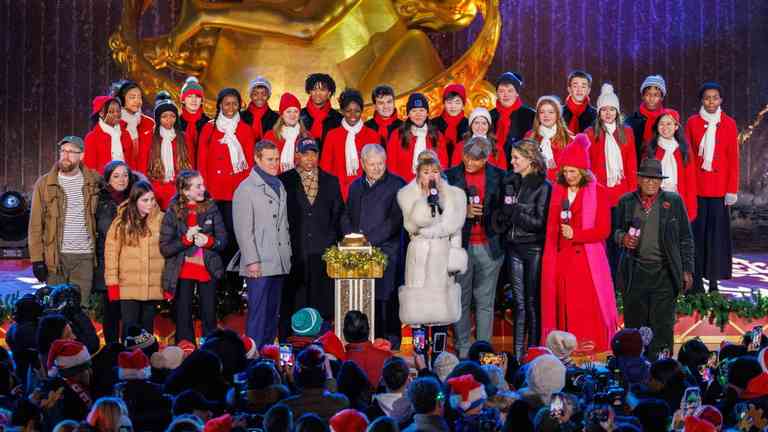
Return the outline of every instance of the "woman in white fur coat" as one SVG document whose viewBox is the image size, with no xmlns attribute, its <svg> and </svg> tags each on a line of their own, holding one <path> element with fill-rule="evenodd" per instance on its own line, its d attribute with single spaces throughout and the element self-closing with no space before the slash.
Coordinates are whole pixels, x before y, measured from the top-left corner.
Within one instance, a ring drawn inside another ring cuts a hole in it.
<svg viewBox="0 0 768 432">
<path fill-rule="evenodd" d="M 400 318 L 402 322 L 413 326 L 426 325 L 448 325 L 458 321 L 461 313 L 461 289 L 454 279 L 455 273 L 465 273 L 467 265 L 467 254 L 461 246 L 461 230 L 465 222 L 467 202 L 466 194 L 462 189 L 449 185 L 442 176 L 439 159 L 433 151 L 425 150 L 419 154 L 416 166 L 416 178 L 398 192 L 397 200 L 404 216 L 404 225 L 410 236 L 410 243 L 407 250 L 405 274 L 405 284 L 399 288 Z M 430 194 L 437 194 L 439 206 L 431 206 L 428 200 Z M 436 191 L 429 188 L 430 181 L 435 181 Z"/>
</svg>

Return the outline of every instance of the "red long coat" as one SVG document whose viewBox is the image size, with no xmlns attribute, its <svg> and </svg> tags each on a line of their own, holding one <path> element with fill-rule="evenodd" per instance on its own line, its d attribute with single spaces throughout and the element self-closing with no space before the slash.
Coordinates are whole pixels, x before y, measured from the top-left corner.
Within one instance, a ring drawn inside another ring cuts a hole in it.
<svg viewBox="0 0 768 432">
<path fill-rule="evenodd" d="M 413 171 L 413 156 L 416 137 L 412 135 L 408 148 L 404 150 L 401 144 L 400 131 L 395 129 L 391 134 L 386 146 L 388 170 L 404 179 L 408 183 L 416 177 Z M 444 137 L 438 131 L 438 142 L 436 146 L 428 135 L 426 139 L 426 148 L 436 152 L 440 161 L 441 165 L 445 170 L 449 165 L 449 159 Z"/>
<path fill-rule="evenodd" d="M 152 179 L 151 181 L 154 191 L 154 195 L 159 205 L 164 212 L 166 210 L 171 200 L 176 193 L 177 192 L 175 182 L 176 179 L 174 175 L 174 178 L 168 182 L 164 181 L 164 177 L 157 179 Z M 178 141 L 174 138 L 172 146 L 174 165 L 174 173 L 178 174 L 181 169 L 176 162 L 176 158 Z M 189 161 L 191 165 L 193 161 Z"/>
<path fill-rule="evenodd" d="M 138 137 L 137 142 L 134 142 L 126 128 L 126 122 L 120 120 L 120 125 L 122 132 L 121 139 L 124 149 L 130 149 L 125 153 L 126 161 L 132 171 L 140 172 L 145 174 L 149 160 L 149 155 L 152 145 L 155 122 L 151 117 L 142 114 L 142 118 L 137 127 L 138 133 Z"/>
<path fill-rule="evenodd" d="M 677 162 L 677 192 L 682 198 L 688 214 L 689 221 L 693 221 L 697 215 L 697 194 L 696 171 L 695 160 L 689 153 L 689 160 L 686 166 L 683 163 L 682 156 L 679 148 L 675 150 L 674 155 Z M 661 161 L 665 152 L 661 147 L 657 147 L 655 155 L 655 158 Z"/>
<path fill-rule="evenodd" d="M 700 143 L 706 131 L 707 124 L 698 113 L 690 117 L 685 125 L 685 135 L 691 149 L 691 162 L 695 166 L 697 189 L 698 196 L 707 197 L 723 197 L 727 193 L 737 193 L 739 188 L 739 157 L 738 130 L 734 119 L 722 112 L 720 122 L 717 128 L 715 149 L 712 164 L 712 171 L 707 171 L 701 168 L 703 161 L 703 156 L 698 156 Z"/>
<path fill-rule="evenodd" d="M 615 330 L 611 326 L 604 322 L 598 297 L 599 290 L 594 281 L 593 274 L 596 270 L 591 268 L 587 255 L 586 244 L 592 243 L 604 248 L 603 244 L 610 234 L 611 222 L 607 191 L 602 185 L 596 185 L 596 219 L 593 229 L 581 229 L 583 214 L 585 188 L 581 188 L 570 206 L 571 214 L 569 225 L 573 228 L 574 234 L 572 240 L 566 240 L 560 232 L 562 201 L 567 195 L 567 189 L 555 183 L 549 209 L 542 272 L 542 345 L 551 330 L 557 329 L 574 333 L 581 347 L 592 342 L 596 353 L 609 351 L 611 338 Z M 606 271 L 610 272 L 605 253 L 603 248 L 602 257 Z M 612 284 L 610 290 L 612 295 L 613 289 Z M 615 308 L 615 297 L 612 306 Z"/>
<path fill-rule="evenodd" d="M 208 190 L 214 200 L 231 201 L 235 190 L 242 180 L 247 178 L 254 163 L 253 151 L 254 143 L 251 127 L 243 121 L 239 121 L 235 133 L 241 145 L 249 168 L 235 174 L 231 164 L 228 146 L 220 142 L 224 134 L 216 128 L 215 121 L 211 120 L 203 129 L 201 133 L 198 148 L 198 157 L 197 166 L 203 177 Z"/>
<path fill-rule="evenodd" d="M 378 144 L 380 136 L 376 131 L 364 126 L 355 137 L 355 143 L 360 164 L 356 174 L 351 176 L 346 174 L 346 162 L 345 149 L 348 132 L 342 127 L 335 128 L 329 131 L 323 144 L 322 154 L 320 160 L 320 168 L 338 178 L 340 184 L 342 196 L 346 203 L 349 187 L 354 180 L 363 174 L 362 165 L 362 160 L 360 157 L 361 150 L 367 144 Z"/>
<path fill-rule="evenodd" d="M 106 164 L 112 161 L 111 152 L 111 138 L 97 123 L 93 128 L 85 137 L 84 146 L 83 162 L 85 166 L 98 172 L 102 175 Z M 126 147 L 126 142 L 121 139 L 122 148 L 127 163 L 131 166 L 127 160 L 129 155 L 130 147 Z"/>
<path fill-rule="evenodd" d="M 592 144 L 589 150 L 591 169 L 599 184 L 605 186 L 608 194 L 608 199 L 610 207 L 615 207 L 623 194 L 636 191 L 637 187 L 637 169 L 636 150 L 634 142 L 634 136 L 631 127 L 624 126 L 624 131 L 626 142 L 623 144 L 619 144 L 621 151 L 624 173 L 624 178 L 617 184 L 612 187 L 607 187 L 607 174 L 605 152 L 605 134 L 597 139 L 592 127 L 586 129 L 584 133 L 588 136 Z M 614 138 L 618 141 L 618 128 L 614 133 Z"/>
<path fill-rule="evenodd" d="M 557 138 L 552 139 L 551 144 L 553 154 L 555 163 L 556 164 L 555 168 L 551 168 L 547 169 L 547 178 L 554 184 L 557 180 L 557 175 L 560 167 L 559 164 L 560 155 L 568 144 L 572 141 L 573 137 L 568 134 L 568 141 L 562 145 Z M 540 136 L 532 130 L 530 130 L 525 134 L 524 138 L 530 138 L 540 143 L 541 141 L 541 136 Z"/>
</svg>

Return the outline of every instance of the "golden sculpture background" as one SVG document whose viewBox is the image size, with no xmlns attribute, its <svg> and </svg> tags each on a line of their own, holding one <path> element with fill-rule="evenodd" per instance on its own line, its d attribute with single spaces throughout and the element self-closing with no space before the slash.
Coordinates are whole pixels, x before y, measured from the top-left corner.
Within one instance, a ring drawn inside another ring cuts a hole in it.
<svg viewBox="0 0 768 432">
<path fill-rule="evenodd" d="M 499 0 L 244 0 L 236 2 L 188 0 L 183 3 L 179 22 L 169 34 L 140 40 L 138 35 L 139 21 L 152 0 L 124 0 L 120 27 L 108 39 L 113 58 L 127 76 L 139 82 L 148 96 L 165 89 L 178 98 L 180 83 L 172 80 L 170 71 L 197 76 L 205 88 L 205 110 L 214 113 L 216 92 L 224 87 L 236 87 L 247 98 L 248 81 L 257 75 L 267 76 L 273 87 L 272 105 L 285 90 L 305 99 L 304 78 L 311 72 L 329 73 L 337 81 L 337 92 L 346 87 L 355 87 L 367 96 L 376 84 L 385 83 L 392 85 L 398 93 L 396 104 L 403 114 L 408 93 L 419 91 L 428 96 L 432 113 L 441 111 L 441 90 L 447 83 L 460 82 L 466 86 L 469 107 L 493 105 L 493 87 L 483 79 L 499 42 L 501 27 Z M 474 43 L 457 62 L 446 69 L 426 33 L 460 30 L 472 22 L 479 11 L 485 23 Z M 367 106 L 366 115 L 372 114 L 372 107 Z"/>
</svg>

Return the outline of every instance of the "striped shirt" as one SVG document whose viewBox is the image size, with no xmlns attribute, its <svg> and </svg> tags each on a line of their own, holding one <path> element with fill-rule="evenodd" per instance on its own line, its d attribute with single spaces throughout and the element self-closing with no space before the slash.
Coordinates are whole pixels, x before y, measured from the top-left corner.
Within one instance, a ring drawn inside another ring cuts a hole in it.
<svg viewBox="0 0 768 432">
<path fill-rule="evenodd" d="M 83 189 L 84 183 L 84 178 L 81 171 L 74 176 L 58 175 L 58 182 L 65 194 L 66 198 L 63 238 L 61 249 L 62 253 L 84 254 L 93 253 L 93 242 L 87 227 L 85 216 L 85 206 Z"/>
</svg>

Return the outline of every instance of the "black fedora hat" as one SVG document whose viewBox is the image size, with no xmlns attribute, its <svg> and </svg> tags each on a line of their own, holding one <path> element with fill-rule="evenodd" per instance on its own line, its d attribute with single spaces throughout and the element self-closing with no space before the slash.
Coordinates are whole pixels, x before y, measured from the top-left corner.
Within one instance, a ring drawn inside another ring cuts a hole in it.
<svg viewBox="0 0 768 432">
<path fill-rule="evenodd" d="M 647 158 L 642 161 L 638 170 L 637 175 L 641 177 L 664 179 L 669 178 L 662 174 L 661 162 L 657 159 L 651 158 Z"/>
</svg>

